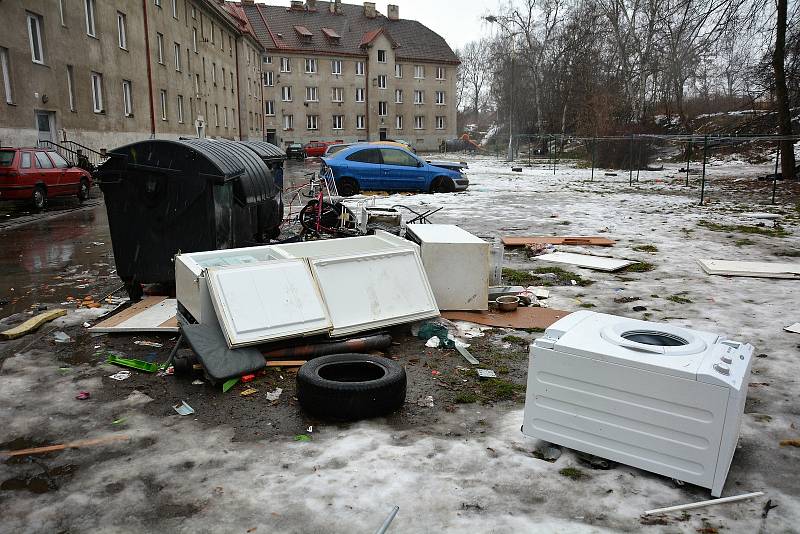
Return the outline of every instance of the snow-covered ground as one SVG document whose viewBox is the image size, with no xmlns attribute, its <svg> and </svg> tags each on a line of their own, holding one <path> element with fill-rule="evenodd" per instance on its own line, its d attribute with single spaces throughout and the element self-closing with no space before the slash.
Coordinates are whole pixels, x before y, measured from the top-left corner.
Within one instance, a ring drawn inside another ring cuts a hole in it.
<svg viewBox="0 0 800 534">
<path fill-rule="evenodd" d="M 572 310 L 591 303 L 595 310 L 719 332 L 755 345 L 757 353 L 741 436 L 724 495 L 764 490 L 766 498 L 667 516 L 656 521 L 642 521 L 639 514 L 646 509 L 708 499 L 708 491 L 622 465 L 604 471 L 585 468 L 570 450 L 552 464 L 531 455 L 539 443 L 520 434 L 521 405 L 466 405 L 449 414 L 442 409 L 435 426 L 394 428 L 380 420 L 352 425 L 314 427 L 312 443 L 289 441 L 233 442 L 229 428 L 203 429 L 190 418 L 144 416 L 145 395 L 134 391 L 126 401 L 92 405 L 71 401 L 76 388 L 101 391 L 102 381 L 64 375 L 50 353 L 28 352 L 7 359 L 0 380 L 0 437 L 24 435 L 41 428 L 82 428 L 89 438 L 113 431 L 112 421 L 125 417 L 125 432 L 133 442 L 65 452 L 59 458 L 63 464 L 93 461 L 57 493 L 0 495 L 0 532 L 369 532 L 377 529 L 394 504 L 401 510 L 388 532 L 695 532 L 699 529 L 719 529 L 724 532 L 800 532 L 800 449 L 779 447 L 779 440 L 800 437 L 797 367 L 800 335 L 784 332 L 782 327 L 800 320 L 800 281 L 706 276 L 695 261 L 702 258 L 800 262 L 800 213 L 784 184 L 779 185 L 778 206 L 769 205 L 768 189 L 756 189 L 748 178 L 769 173 L 769 167 L 727 163 L 710 166 L 705 206 L 700 206 L 698 175 L 687 189 L 672 164 L 664 171 L 640 172 L 639 181 L 630 188 L 626 171 L 610 177 L 598 169 L 592 182 L 589 169 L 525 167 L 522 173 L 511 172 L 511 164 L 488 158 L 470 159 L 470 190 L 452 195 L 392 195 L 355 199 L 383 206 L 403 204 L 416 208 L 444 207 L 432 222 L 457 224 L 487 239 L 502 235 L 602 235 L 618 241 L 612 249 L 569 249 L 653 263 L 653 271 L 619 275 L 574 269 L 595 283 L 587 287 L 551 287 L 550 307 Z M 747 213 L 774 212 L 791 236 L 780 238 L 711 230 L 697 224 L 702 220 L 725 225 L 772 224 Z M 520 253 L 506 252 L 509 266 L 523 269 L 545 265 Z M 562 468 L 580 468 L 586 477 L 574 481 L 558 473 Z M 764 519 L 761 511 L 767 499 L 778 506 Z M 633 251 L 636 245 L 655 245 L 656 253 Z M 641 299 L 627 304 L 613 302 L 620 295 Z M 667 299 L 677 294 L 692 302 L 679 303 Z M 633 312 L 633 306 L 647 306 L 647 312 Z"/>
</svg>

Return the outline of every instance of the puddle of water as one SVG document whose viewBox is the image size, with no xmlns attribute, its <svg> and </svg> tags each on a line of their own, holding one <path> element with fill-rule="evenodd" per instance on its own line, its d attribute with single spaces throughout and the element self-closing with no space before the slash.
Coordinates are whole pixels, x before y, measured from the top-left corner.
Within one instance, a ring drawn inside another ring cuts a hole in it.
<svg viewBox="0 0 800 534">
<path fill-rule="evenodd" d="M 27 491 L 37 494 L 41 494 L 56 490 L 78 470 L 78 466 L 69 464 L 53 468 L 31 476 L 22 476 L 7 479 L 0 484 L 0 491 Z"/>
</svg>

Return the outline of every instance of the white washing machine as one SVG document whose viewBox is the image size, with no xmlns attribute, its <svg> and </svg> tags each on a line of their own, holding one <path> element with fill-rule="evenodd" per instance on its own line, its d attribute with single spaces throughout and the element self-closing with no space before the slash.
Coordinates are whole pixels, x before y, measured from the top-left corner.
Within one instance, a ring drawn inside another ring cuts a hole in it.
<svg viewBox="0 0 800 534">
<path fill-rule="evenodd" d="M 721 494 L 735 449 L 748 387 L 753 349 L 751 345 L 726 339 L 716 334 L 593 312 L 579 311 L 557 321 L 531 346 L 523 429 L 523 434 L 711 489 L 711 495 L 717 497 Z"/>
</svg>

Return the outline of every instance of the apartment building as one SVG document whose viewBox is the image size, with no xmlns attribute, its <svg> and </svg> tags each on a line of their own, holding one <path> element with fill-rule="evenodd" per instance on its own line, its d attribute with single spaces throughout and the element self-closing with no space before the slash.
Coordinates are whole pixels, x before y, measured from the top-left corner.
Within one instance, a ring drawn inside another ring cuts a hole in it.
<svg viewBox="0 0 800 534">
<path fill-rule="evenodd" d="M 386 16 L 378 12 L 374 3 L 366 2 L 362 5 L 344 4 L 339 0 L 324 2 L 314 0 L 292 1 L 289 7 L 257 4 L 250 0 L 243 0 L 240 5 L 264 50 L 263 65 L 264 130 L 266 139 L 277 144 L 321 140 L 350 142 L 403 138 L 423 150 L 436 150 L 443 140 L 456 136 L 456 89 L 458 58 L 443 38 L 419 22 L 400 18 L 398 6 L 390 5 Z"/>
<path fill-rule="evenodd" d="M 0 16 L 4 29 L 0 34 L 0 141 L 3 145 L 32 146 L 41 140 L 57 141 L 70 140 L 95 149 L 110 148 L 147 138 L 176 138 L 180 136 L 201 136 L 233 139 L 262 138 L 261 65 L 262 49 L 242 11 L 219 0 L 6 0 L 0 1 Z"/>
</svg>

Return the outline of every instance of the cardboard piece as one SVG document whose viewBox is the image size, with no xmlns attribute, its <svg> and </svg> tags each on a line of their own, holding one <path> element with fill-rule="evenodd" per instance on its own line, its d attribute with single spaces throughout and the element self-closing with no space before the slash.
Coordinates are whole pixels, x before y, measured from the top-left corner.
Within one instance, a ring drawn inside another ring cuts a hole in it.
<svg viewBox="0 0 800 534">
<path fill-rule="evenodd" d="M 698 260 L 698 263 L 705 272 L 710 275 L 753 277 L 795 279 L 800 279 L 800 263 L 753 262 L 749 261 L 705 260 Z"/>
<path fill-rule="evenodd" d="M 95 333 L 130 333 L 139 332 L 162 333 L 178 333 L 178 328 L 176 316 L 177 310 L 177 301 L 163 296 L 149 296 L 94 326 L 88 330 Z"/>
<path fill-rule="evenodd" d="M 592 236 L 548 236 L 522 237 L 504 236 L 501 238 L 505 247 L 522 247 L 527 245 L 542 244 L 565 245 L 596 246 L 613 246 L 615 241 L 602 237 Z"/>
<path fill-rule="evenodd" d="M 45 323 L 67 314 L 67 311 L 63 309 L 53 309 L 37 315 L 10 329 L 0 332 L 0 339 L 6 340 L 10 340 L 18 338 L 36 330 Z"/>
<path fill-rule="evenodd" d="M 797 322 L 784 328 L 784 330 L 788 332 L 800 334 L 800 322 Z"/>
<path fill-rule="evenodd" d="M 513 312 L 497 312 L 493 311 L 483 312 L 464 312 L 454 311 L 442 312 L 442 317 L 454 321 L 465 321 L 487 326 L 520 329 L 546 329 L 558 320 L 570 314 L 570 312 L 548 308 L 532 307 L 521 307 Z"/>
<path fill-rule="evenodd" d="M 589 255 L 561 252 L 541 255 L 536 257 L 537 260 L 568 264 L 589 269 L 607 272 L 614 272 L 633 264 L 640 263 L 635 261 L 617 259 L 613 258 Z"/>
</svg>

